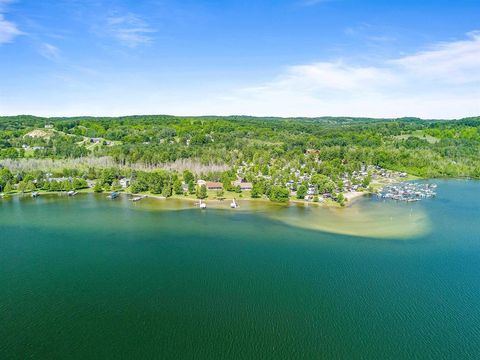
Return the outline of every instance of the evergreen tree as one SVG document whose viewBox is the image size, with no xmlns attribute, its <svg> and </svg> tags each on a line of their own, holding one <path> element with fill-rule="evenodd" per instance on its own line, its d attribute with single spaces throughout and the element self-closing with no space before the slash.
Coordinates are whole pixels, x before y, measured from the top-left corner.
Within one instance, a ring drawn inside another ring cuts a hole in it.
<svg viewBox="0 0 480 360">
<path fill-rule="evenodd" d="M 4 189 L 4 193 L 7 194 L 11 193 L 13 190 L 12 186 L 10 182 L 11 181 L 8 181 L 5 186 Z"/>
<path fill-rule="evenodd" d="M 192 180 L 188 182 L 188 190 L 190 194 L 194 194 L 195 192 L 195 185 L 193 181 L 194 180 Z"/>
<path fill-rule="evenodd" d="M 100 181 L 98 180 L 95 184 L 93 188 L 93 191 L 97 193 L 100 193 L 104 191 L 104 190 Z"/>
<path fill-rule="evenodd" d="M 26 189 L 27 192 L 31 192 L 36 190 L 36 187 L 32 180 L 31 180 L 27 182 Z"/>
<path fill-rule="evenodd" d="M 198 199 L 204 199 L 208 197 L 207 192 L 207 190 L 206 185 L 202 185 L 198 187 L 197 186 L 197 190 L 196 195 Z"/>
<path fill-rule="evenodd" d="M 162 192 L 162 196 L 166 197 L 167 198 L 172 196 L 172 187 L 170 183 L 168 183 L 164 185 Z"/>
<path fill-rule="evenodd" d="M 304 199 L 307 194 L 308 189 L 307 188 L 304 184 L 300 185 L 297 191 L 297 198 L 300 199 Z"/>
<path fill-rule="evenodd" d="M 17 191 L 22 192 L 20 193 L 24 193 L 26 189 L 26 183 L 24 181 L 20 181 L 17 186 Z"/>
<path fill-rule="evenodd" d="M 183 194 L 183 190 L 182 183 L 178 178 L 174 181 L 173 187 L 173 191 L 174 189 L 175 194 L 179 195 Z"/>
</svg>

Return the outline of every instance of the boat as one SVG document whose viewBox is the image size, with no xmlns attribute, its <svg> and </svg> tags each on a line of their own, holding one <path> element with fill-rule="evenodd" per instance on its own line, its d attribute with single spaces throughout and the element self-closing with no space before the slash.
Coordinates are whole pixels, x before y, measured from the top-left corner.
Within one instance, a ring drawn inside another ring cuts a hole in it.
<svg viewBox="0 0 480 360">
<path fill-rule="evenodd" d="M 31 197 L 34 198 L 38 197 L 40 195 L 39 192 L 32 192 Z"/>
<path fill-rule="evenodd" d="M 131 201 L 135 202 L 139 201 L 143 199 L 143 197 L 134 197 L 130 199 Z"/>
<path fill-rule="evenodd" d="M 231 202 L 230 207 L 234 209 L 239 207 L 238 203 L 236 203 L 235 197 Z"/>
<path fill-rule="evenodd" d="M 202 209 L 206 209 L 207 207 L 206 203 L 204 201 L 203 203 L 201 199 L 199 203 L 199 208 Z"/>
<path fill-rule="evenodd" d="M 67 194 L 69 196 L 74 196 L 78 194 L 78 192 L 76 191 L 70 190 L 72 191 L 68 191 Z"/>
<path fill-rule="evenodd" d="M 119 193 L 117 192 L 113 192 L 107 197 L 111 199 L 116 199 L 119 195 Z"/>
</svg>

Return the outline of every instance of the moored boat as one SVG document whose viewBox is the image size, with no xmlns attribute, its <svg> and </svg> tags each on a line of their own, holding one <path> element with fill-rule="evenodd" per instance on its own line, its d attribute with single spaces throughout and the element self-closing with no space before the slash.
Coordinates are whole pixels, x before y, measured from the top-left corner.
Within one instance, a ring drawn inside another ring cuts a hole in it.
<svg viewBox="0 0 480 360">
<path fill-rule="evenodd" d="M 119 195 L 119 193 L 117 192 L 112 192 L 109 196 L 108 194 L 108 198 L 112 199 L 116 199 Z"/>
</svg>

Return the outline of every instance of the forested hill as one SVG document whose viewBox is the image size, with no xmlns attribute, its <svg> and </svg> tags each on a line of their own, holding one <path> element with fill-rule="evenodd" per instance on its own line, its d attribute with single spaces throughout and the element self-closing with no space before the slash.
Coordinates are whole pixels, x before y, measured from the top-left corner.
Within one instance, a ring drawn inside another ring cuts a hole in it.
<svg viewBox="0 0 480 360">
<path fill-rule="evenodd" d="M 270 172 L 293 166 L 302 167 L 309 159 L 307 152 L 315 149 L 315 155 L 322 164 L 315 167 L 311 171 L 319 171 L 329 176 L 359 168 L 362 164 L 372 165 L 425 177 L 480 177 L 480 117 L 455 120 L 422 120 L 417 118 L 381 119 L 339 117 L 305 118 L 289 118 L 234 116 L 224 117 L 214 116 L 194 117 L 160 116 L 94 117 L 47 118 L 22 115 L 0 118 L 0 158 L 49 158 L 58 159 L 86 157 L 111 157 L 118 165 L 143 164 L 151 166 L 187 159 L 206 164 L 223 164 L 233 167 L 247 164 L 255 172 Z"/>
</svg>

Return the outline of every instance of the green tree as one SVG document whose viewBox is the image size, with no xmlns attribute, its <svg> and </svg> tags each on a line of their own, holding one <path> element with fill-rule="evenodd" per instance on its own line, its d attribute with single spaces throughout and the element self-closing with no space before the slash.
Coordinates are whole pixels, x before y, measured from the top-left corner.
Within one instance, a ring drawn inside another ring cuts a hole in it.
<svg viewBox="0 0 480 360">
<path fill-rule="evenodd" d="M 5 168 L 0 168 L 0 187 L 2 187 L 2 188 L 6 186 L 7 182 L 9 182 L 13 181 L 13 176 L 9 169 Z"/>
<path fill-rule="evenodd" d="M 367 188 L 370 184 L 372 178 L 371 174 L 369 174 L 363 179 L 362 183 L 362 187 Z"/>
<path fill-rule="evenodd" d="M 270 190 L 269 197 L 270 200 L 276 202 L 288 202 L 289 200 L 289 191 L 287 188 L 279 186 L 273 186 Z"/>
<path fill-rule="evenodd" d="M 71 191 L 73 188 L 72 183 L 68 180 L 66 180 L 62 182 L 62 190 L 67 191 Z"/>
<path fill-rule="evenodd" d="M 258 183 L 253 183 L 253 184 L 251 192 L 251 197 L 254 198 L 260 198 L 262 196 L 261 187 Z"/>
<path fill-rule="evenodd" d="M 72 184 L 73 189 L 76 190 L 83 189 L 88 187 L 88 184 L 86 180 L 82 178 L 74 178 Z"/>
<path fill-rule="evenodd" d="M 36 187 L 32 180 L 29 180 L 27 183 L 26 187 L 26 191 L 29 192 L 35 191 L 36 189 Z"/>
<path fill-rule="evenodd" d="M 308 189 L 307 188 L 304 184 L 300 185 L 297 191 L 297 198 L 300 199 L 304 199 L 307 194 Z"/>
<path fill-rule="evenodd" d="M 26 189 L 26 183 L 24 181 L 20 181 L 17 186 L 17 191 L 22 192 L 20 193 L 24 193 Z"/>
<path fill-rule="evenodd" d="M 93 191 L 97 193 L 100 193 L 104 191 L 104 190 L 100 181 L 98 180 L 97 180 L 93 188 Z"/>
<path fill-rule="evenodd" d="M 6 194 L 10 194 L 13 190 L 12 186 L 10 182 L 11 181 L 8 181 L 5 186 L 4 189 L 4 193 Z"/>
<path fill-rule="evenodd" d="M 166 197 L 167 198 L 172 196 L 172 185 L 169 183 L 168 183 L 164 185 L 162 192 L 162 196 Z"/>
<path fill-rule="evenodd" d="M 189 184 L 190 182 L 194 182 L 194 177 L 193 173 L 188 170 L 185 170 L 183 173 L 183 179 L 186 184 Z"/>
<path fill-rule="evenodd" d="M 196 195 L 198 199 L 204 199 L 208 197 L 207 192 L 207 190 L 206 185 L 202 185 L 197 187 Z"/>
<path fill-rule="evenodd" d="M 188 183 L 188 191 L 190 194 L 194 194 L 195 192 L 195 185 L 193 180 L 190 180 Z"/>
<path fill-rule="evenodd" d="M 118 179 L 114 179 L 112 183 L 111 189 L 113 190 L 111 191 L 118 191 L 122 190 L 122 187 Z"/>
<path fill-rule="evenodd" d="M 183 190 L 182 183 L 178 178 L 174 181 L 173 188 L 173 190 L 175 194 L 179 195 L 183 194 Z"/>
<path fill-rule="evenodd" d="M 102 183 L 106 185 L 106 184 L 111 185 L 113 182 L 117 177 L 117 171 L 113 168 L 107 168 L 109 169 L 104 169 L 101 174 L 100 179 L 102 182 Z"/>
</svg>

